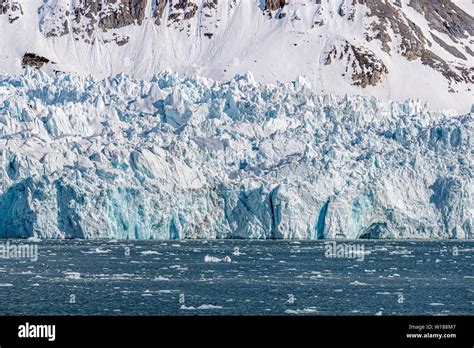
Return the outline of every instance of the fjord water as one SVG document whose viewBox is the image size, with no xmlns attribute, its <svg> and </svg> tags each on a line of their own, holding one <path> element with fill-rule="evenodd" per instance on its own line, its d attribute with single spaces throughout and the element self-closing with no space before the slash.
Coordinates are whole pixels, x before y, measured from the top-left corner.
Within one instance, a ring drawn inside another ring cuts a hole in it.
<svg viewBox="0 0 474 348">
<path fill-rule="evenodd" d="M 325 253 L 327 242 L 321 241 L 196 240 L 158 241 L 45 240 L 38 242 L 38 259 L 0 258 L 0 314 L 7 315 L 339 315 L 472 315 L 474 307 L 473 242 L 465 241 L 382 241 L 364 240 L 336 243 L 363 246 L 363 258 L 328 257 Z M 9 240 L 13 244 L 34 244 L 29 241 Z"/>
</svg>

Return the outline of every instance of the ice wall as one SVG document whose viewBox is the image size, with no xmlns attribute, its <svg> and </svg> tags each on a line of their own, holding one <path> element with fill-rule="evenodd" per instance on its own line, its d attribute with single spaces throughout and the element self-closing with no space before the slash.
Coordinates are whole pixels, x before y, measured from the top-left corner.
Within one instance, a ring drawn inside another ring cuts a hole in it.
<svg viewBox="0 0 474 348">
<path fill-rule="evenodd" d="M 133 80 L 121 75 L 102 80 L 61 75 L 53 77 L 28 69 L 22 76 L 0 75 L 0 237 L 159 239 L 198 238 L 472 238 L 473 196 L 472 156 L 473 114 L 459 116 L 431 113 L 417 101 L 389 104 L 365 97 L 340 97 L 314 94 L 303 79 L 291 83 L 275 85 L 258 85 L 250 74 L 220 83 L 200 78 L 180 78 L 169 71 L 159 74 L 149 81 Z"/>
</svg>

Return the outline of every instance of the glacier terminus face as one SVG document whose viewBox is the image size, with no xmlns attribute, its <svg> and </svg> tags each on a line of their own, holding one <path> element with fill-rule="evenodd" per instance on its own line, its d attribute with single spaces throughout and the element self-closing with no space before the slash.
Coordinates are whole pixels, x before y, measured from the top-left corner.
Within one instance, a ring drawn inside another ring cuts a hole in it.
<svg viewBox="0 0 474 348">
<path fill-rule="evenodd" d="M 122 74 L 100 80 L 94 77 L 79 77 L 65 74 L 53 76 L 27 69 L 21 76 L 0 75 L 0 237 L 156 239 L 200 238 L 286 238 L 309 239 L 345 238 L 472 238 L 473 199 L 472 166 L 473 114 L 459 115 L 430 112 L 421 102 L 410 100 L 403 103 L 381 102 L 371 97 L 342 97 L 315 94 L 305 79 L 271 85 L 257 83 L 250 73 L 222 82 L 196 77 L 182 77 L 165 71 L 148 80 L 135 80 Z"/>
</svg>

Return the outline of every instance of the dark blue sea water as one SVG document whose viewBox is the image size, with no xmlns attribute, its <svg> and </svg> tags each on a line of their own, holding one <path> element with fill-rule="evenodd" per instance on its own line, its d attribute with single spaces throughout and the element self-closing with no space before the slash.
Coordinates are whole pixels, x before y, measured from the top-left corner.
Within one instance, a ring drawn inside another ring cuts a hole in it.
<svg viewBox="0 0 474 348">
<path fill-rule="evenodd" d="M 288 315 L 474 315 L 474 243 L 462 241 L 356 241 L 337 244 L 363 246 L 363 257 L 356 259 L 342 256 L 330 258 L 325 255 L 326 245 L 324 241 L 255 241 L 233 240 L 201 241 L 88 241 L 80 240 L 34 242 L 10 240 L 11 244 L 38 244 L 38 261 L 25 258 L 0 258 L 0 315 Z"/>
</svg>

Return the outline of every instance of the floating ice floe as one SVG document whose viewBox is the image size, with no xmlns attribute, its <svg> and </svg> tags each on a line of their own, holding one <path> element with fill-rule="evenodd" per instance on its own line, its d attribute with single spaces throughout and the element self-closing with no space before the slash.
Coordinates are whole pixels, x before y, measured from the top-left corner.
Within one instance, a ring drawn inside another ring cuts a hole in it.
<svg viewBox="0 0 474 348">
<path fill-rule="evenodd" d="M 141 254 L 145 256 L 146 255 L 160 255 L 162 254 L 156 251 L 150 250 L 146 250 L 148 251 L 142 251 Z"/>
<path fill-rule="evenodd" d="M 80 280 L 81 278 L 81 274 L 78 272 L 64 272 L 66 279 L 71 280 Z"/>
<path fill-rule="evenodd" d="M 157 281 L 169 281 L 170 279 L 171 278 L 160 276 L 156 277 L 152 280 Z"/>
<path fill-rule="evenodd" d="M 223 307 L 214 305 L 206 304 L 198 306 L 199 307 L 189 306 L 189 307 L 183 304 L 184 305 L 181 305 L 180 309 L 185 310 L 206 310 L 219 309 L 223 309 Z"/>
<path fill-rule="evenodd" d="M 285 312 L 286 314 L 301 315 L 314 313 L 318 312 L 316 308 L 314 307 L 309 307 L 307 308 L 300 309 L 292 310 L 294 309 L 289 309 L 285 310 Z"/>
<path fill-rule="evenodd" d="M 350 283 L 351 285 L 362 286 L 366 286 L 369 284 L 362 282 L 358 281 L 354 281 Z"/>
<path fill-rule="evenodd" d="M 231 258 L 228 256 L 226 256 L 222 258 L 220 258 L 212 256 L 206 255 L 204 258 L 204 262 L 209 263 L 220 263 L 218 262 L 230 263 L 232 262 Z"/>
</svg>

